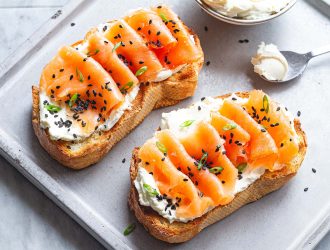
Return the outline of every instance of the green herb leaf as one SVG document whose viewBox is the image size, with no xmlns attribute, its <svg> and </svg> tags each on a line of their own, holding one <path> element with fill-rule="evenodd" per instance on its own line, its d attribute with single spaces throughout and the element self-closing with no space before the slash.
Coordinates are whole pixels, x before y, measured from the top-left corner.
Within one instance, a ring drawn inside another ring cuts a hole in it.
<svg viewBox="0 0 330 250">
<path fill-rule="evenodd" d="M 262 106 L 265 112 L 268 113 L 269 111 L 269 101 L 267 95 L 264 95 L 263 99 L 263 103 Z"/>
<path fill-rule="evenodd" d="M 57 112 L 61 110 L 62 109 L 58 106 L 52 104 L 48 104 L 44 106 L 48 111 L 53 112 Z"/>
<path fill-rule="evenodd" d="M 163 154 L 167 153 L 167 149 L 164 144 L 163 144 L 158 141 L 156 143 L 157 148 L 163 153 L 165 153 Z"/>
<path fill-rule="evenodd" d="M 213 167 L 209 169 L 210 172 L 214 174 L 217 174 L 222 172 L 223 171 L 223 167 L 219 167 L 221 166 L 217 167 Z"/>
<path fill-rule="evenodd" d="M 180 126 L 182 128 L 190 126 L 194 121 L 195 120 L 187 120 L 183 122 Z"/>
<path fill-rule="evenodd" d="M 143 188 L 147 191 L 150 196 L 154 196 L 159 195 L 158 191 L 150 186 L 150 185 L 144 183 L 143 186 Z"/>
<path fill-rule="evenodd" d="M 113 48 L 112 51 L 112 53 L 118 49 L 122 44 L 121 40 L 120 42 L 116 43 Z"/>
<path fill-rule="evenodd" d="M 148 66 L 142 66 L 141 68 L 136 71 L 135 76 L 139 76 L 146 72 L 148 68 L 146 67 Z"/>
<path fill-rule="evenodd" d="M 229 123 L 225 125 L 222 129 L 222 130 L 226 131 L 231 130 L 236 128 L 238 126 L 235 124 L 229 124 Z"/>
<path fill-rule="evenodd" d="M 247 163 L 242 163 L 237 166 L 238 172 L 241 172 L 242 173 L 245 169 L 247 167 Z"/>
<path fill-rule="evenodd" d="M 75 104 L 78 97 L 78 95 L 76 92 L 70 99 L 68 104 L 70 108 Z"/>
<path fill-rule="evenodd" d="M 123 233 L 125 237 L 126 236 L 133 232 L 136 227 L 135 223 L 131 223 L 133 224 L 128 225 L 124 231 Z"/>
<path fill-rule="evenodd" d="M 84 77 L 81 71 L 77 68 L 76 69 L 76 74 L 79 81 L 82 82 L 84 81 Z"/>
<path fill-rule="evenodd" d="M 100 50 L 98 49 L 93 50 L 95 51 L 89 51 L 87 54 L 87 56 L 93 56 L 99 53 Z"/>
<path fill-rule="evenodd" d="M 160 13 L 159 16 L 161 17 L 164 22 L 168 22 L 168 20 L 165 15 L 164 13 Z"/>
<path fill-rule="evenodd" d="M 201 158 L 198 163 L 197 169 L 200 170 L 205 164 L 207 160 L 208 154 L 208 153 L 203 150 L 202 149 L 203 153 L 203 154 Z"/>
<path fill-rule="evenodd" d="M 121 93 L 125 94 L 126 92 L 127 94 L 127 90 L 133 86 L 135 84 L 131 81 L 125 84 L 125 85 L 120 88 Z"/>
</svg>

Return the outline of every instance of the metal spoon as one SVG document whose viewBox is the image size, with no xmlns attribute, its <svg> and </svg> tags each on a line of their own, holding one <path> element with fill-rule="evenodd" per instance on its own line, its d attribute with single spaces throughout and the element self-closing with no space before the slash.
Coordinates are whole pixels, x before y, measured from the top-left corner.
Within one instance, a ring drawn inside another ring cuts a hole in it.
<svg viewBox="0 0 330 250">
<path fill-rule="evenodd" d="M 300 54 L 292 51 L 280 51 L 282 54 L 286 59 L 288 63 L 288 71 L 286 77 L 282 80 L 270 80 L 264 77 L 265 76 L 260 76 L 265 80 L 271 82 L 276 82 L 278 83 L 287 82 L 303 74 L 308 64 L 309 60 L 317 56 L 330 52 L 330 44 L 323 47 L 314 50 L 304 54 Z"/>
</svg>

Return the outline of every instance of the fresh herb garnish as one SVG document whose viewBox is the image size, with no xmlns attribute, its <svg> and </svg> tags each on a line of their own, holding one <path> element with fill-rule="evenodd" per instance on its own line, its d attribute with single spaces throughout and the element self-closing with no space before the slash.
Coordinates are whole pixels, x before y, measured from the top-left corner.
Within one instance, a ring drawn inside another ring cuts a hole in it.
<svg viewBox="0 0 330 250">
<path fill-rule="evenodd" d="M 100 50 L 98 49 L 93 50 L 95 51 L 89 51 L 87 54 L 87 56 L 90 56 L 88 57 L 93 56 L 99 53 Z"/>
<path fill-rule="evenodd" d="M 222 130 L 226 131 L 231 130 L 236 128 L 238 126 L 235 124 L 229 124 L 229 123 L 225 125 L 222 129 Z"/>
<path fill-rule="evenodd" d="M 237 166 L 238 172 L 241 172 L 242 173 L 245 169 L 247 167 L 247 163 L 242 163 Z"/>
<path fill-rule="evenodd" d="M 84 77 L 81 71 L 77 68 L 76 69 L 76 74 L 78 78 L 79 81 L 82 82 L 84 81 Z"/>
<path fill-rule="evenodd" d="M 128 225 L 124 231 L 123 233 L 125 237 L 126 236 L 133 232 L 136 227 L 135 223 L 131 223 L 133 224 Z"/>
<path fill-rule="evenodd" d="M 78 95 L 76 92 L 70 99 L 68 104 L 70 108 L 75 104 L 78 97 Z"/>
<path fill-rule="evenodd" d="M 150 185 L 144 183 L 143 186 L 143 188 L 147 191 L 150 196 L 155 196 L 159 195 L 158 191 L 150 186 Z"/>
<path fill-rule="evenodd" d="M 190 126 L 194 121 L 195 120 L 187 120 L 183 122 L 180 126 L 182 128 Z"/>
<path fill-rule="evenodd" d="M 135 76 L 139 76 L 146 72 L 148 68 L 146 67 L 148 66 L 142 66 L 141 68 L 136 71 Z"/>
<path fill-rule="evenodd" d="M 262 106 L 265 112 L 268 113 L 269 111 L 269 101 L 267 95 L 264 95 L 263 100 Z"/>
<path fill-rule="evenodd" d="M 53 112 L 57 112 L 61 110 L 62 109 L 58 106 L 52 104 L 49 104 L 45 105 L 45 107 L 48 111 Z"/>
<path fill-rule="evenodd" d="M 163 144 L 158 141 L 156 143 L 157 148 L 163 153 L 165 153 L 163 154 L 167 153 L 167 149 L 164 144 Z"/>
<path fill-rule="evenodd" d="M 219 167 L 221 166 L 217 167 L 213 167 L 209 169 L 210 172 L 214 174 L 217 174 L 222 172 L 223 171 L 223 167 Z"/>
<path fill-rule="evenodd" d="M 122 44 L 122 42 L 119 42 L 115 44 L 112 50 L 112 53 L 118 49 Z"/>
<path fill-rule="evenodd" d="M 125 94 L 126 92 L 127 94 L 127 90 L 133 86 L 135 84 L 131 81 L 125 84 L 125 85 L 120 88 L 121 93 Z"/>
<path fill-rule="evenodd" d="M 164 13 L 160 13 L 159 16 L 161 17 L 164 22 L 168 22 L 168 20 L 165 15 Z"/>
<path fill-rule="evenodd" d="M 203 154 L 201 158 L 198 163 L 197 168 L 199 170 L 204 166 L 207 160 L 208 154 L 206 151 L 202 150 Z"/>
</svg>

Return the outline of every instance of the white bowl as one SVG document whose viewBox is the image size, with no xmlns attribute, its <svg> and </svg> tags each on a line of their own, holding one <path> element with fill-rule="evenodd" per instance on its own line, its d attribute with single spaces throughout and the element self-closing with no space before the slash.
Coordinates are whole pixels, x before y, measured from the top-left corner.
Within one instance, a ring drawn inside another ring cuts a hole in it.
<svg viewBox="0 0 330 250">
<path fill-rule="evenodd" d="M 232 24 L 239 25 L 255 25 L 267 22 L 281 15 L 290 9 L 297 1 L 293 0 L 285 7 L 280 11 L 279 12 L 264 18 L 249 20 L 231 17 L 229 17 L 225 15 L 218 12 L 202 0 L 195 0 L 203 10 L 212 16 L 218 19 L 219 20 Z"/>
</svg>

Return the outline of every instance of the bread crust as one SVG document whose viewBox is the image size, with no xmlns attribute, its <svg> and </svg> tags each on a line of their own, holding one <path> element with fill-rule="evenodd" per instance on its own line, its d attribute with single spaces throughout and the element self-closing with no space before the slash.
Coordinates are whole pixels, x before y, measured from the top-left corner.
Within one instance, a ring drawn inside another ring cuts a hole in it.
<svg viewBox="0 0 330 250">
<path fill-rule="evenodd" d="M 83 141 L 78 143 L 74 143 L 61 140 L 51 140 L 47 129 L 41 128 L 40 124 L 39 101 L 39 90 L 37 86 L 32 86 L 32 98 L 33 102 L 32 113 L 32 124 L 36 135 L 43 148 L 56 160 L 65 166 L 76 170 L 85 168 L 101 160 L 105 155 L 116 143 L 122 139 L 141 123 L 146 116 L 154 109 L 173 105 L 188 97 L 192 96 L 197 86 L 198 79 L 198 75 L 204 63 L 204 57 L 198 36 L 191 30 L 186 27 L 190 34 L 194 36 L 195 43 L 201 54 L 201 58 L 197 61 L 191 64 L 184 66 L 181 70 L 174 74 L 169 78 L 161 82 L 149 83 L 141 83 L 139 92 L 132 104 L 132 109 L 126 110 L 115 126 L 108 131 L 103 131 L 100 133 L 95 133 Z"/>
<path fill-rule="evenodd" d="M 131 185 L 129 193 L 128 202 L 130 208 L 133 212 L 138 220 L 152 236 L 163 241 L 171 243 L 178 243 L 188 241 L 196 235 L 206 227 L 224 218 L 246 204 L 253 202 L 285 185 L 297 172 L 305 156 L 307 148 L 307 143 L 305 134 L 301 127 L 300 121 L 296 118 L 294 121 L 294 126 L 299 138 L 299 150 L 298 154 L 290 163 L 280 170 L 272 172 L 267 170 L 260 178 L 243 191 L 237 194 L 233 200 L 228 204 L 223 206 L 221 205 L 215 208 L 202 216 L 187 223 L 177 222 L 169 223 L 169 221 L 161 216 L 150 207 L 141 206 L 139 203 L 138 193 L 133 182 L 137 176 L 138 164 L 138 152 L 139 148 L 134 148 L 130 166 L 130 175 Z M 248 92 L 235 93 L 241 97 L 248 97 Z M 224 98 L 230 95 L 224 95 L 217 98 Z"/>
</svg>

